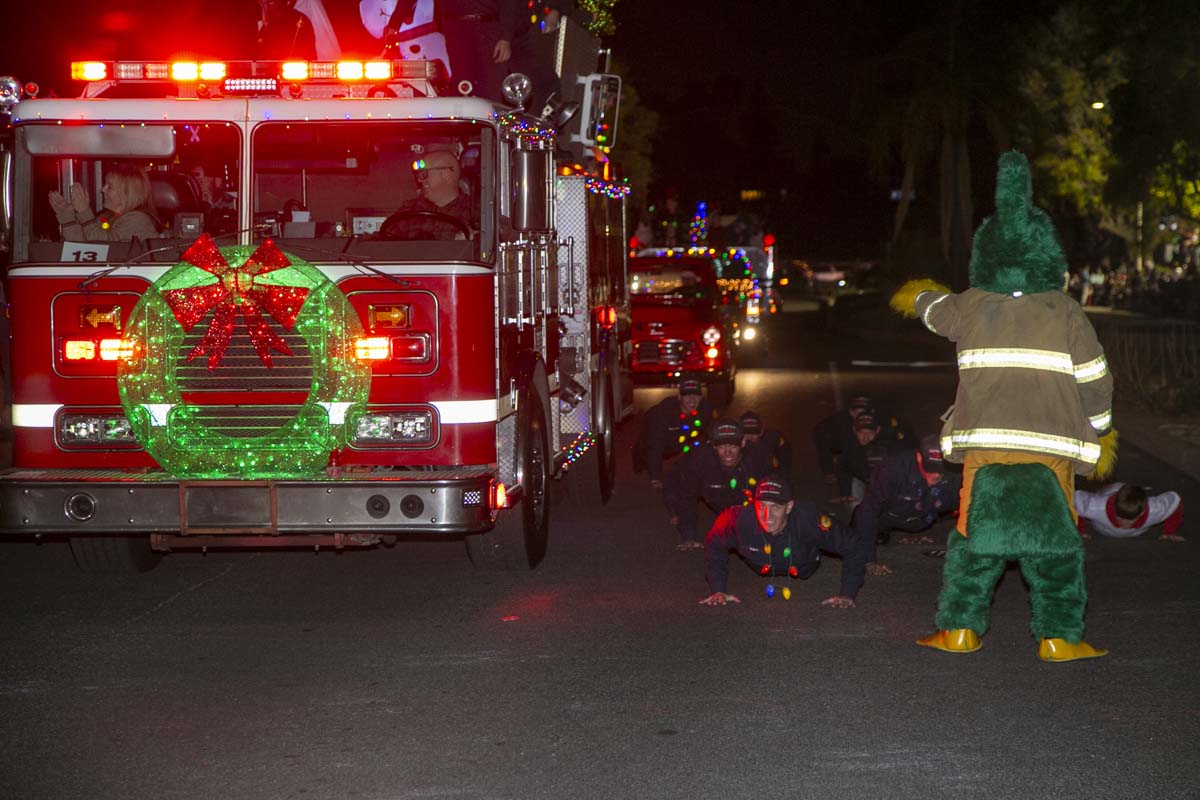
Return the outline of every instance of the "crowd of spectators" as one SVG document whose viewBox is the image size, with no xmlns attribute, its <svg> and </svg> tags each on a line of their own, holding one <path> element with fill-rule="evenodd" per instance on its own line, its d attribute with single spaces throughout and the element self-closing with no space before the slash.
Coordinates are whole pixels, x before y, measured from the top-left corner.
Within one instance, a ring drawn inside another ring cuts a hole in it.
<svg viewBox="0 0 1200 800">
<path fill-rule="evenodd" d="M 1102 306 L 1128 310 L 1149 315 L 1187 319 L 1200 319 L 1200 266 L 1190 260 L 1163 264 L 1147 261 L 1140 271 L 1130 264 L 1122 263 L 1115 266 L 1101 265 L 1085 265 L 1071 271 L 1068 283 L 1068 292 L 1084 306 Z"/>
</svg>

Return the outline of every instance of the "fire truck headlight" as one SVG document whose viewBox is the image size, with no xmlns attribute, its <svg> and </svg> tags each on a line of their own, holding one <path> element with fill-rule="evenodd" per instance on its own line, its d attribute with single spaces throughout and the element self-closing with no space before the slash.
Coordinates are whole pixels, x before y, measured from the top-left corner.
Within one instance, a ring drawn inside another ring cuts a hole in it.
<svg viewBox="0 0 1200 800">
<path fill-rule="evenodd" d="M 384 444 L 388 443 L 409 444 L 420 444 L 432 442 L 432 413 L 424 410 L 383 413 L 368 413 L 356 418 L 354 429 L 354 442 L 366 444 Z"/>
<path fill-rule="evenodd" d="M 59 423 L 60 442 L 64 445 L 89 445 L 102 446 L 118 444 L 133 444 L 135 440 L 130 423 L 123 414 L 64 414 Z"/>
<path fill-rule="evenodd" d="M 743 339 L 747 341 L 753 340 L 756 335 L 756 330 L 752 327 L 748 327 L 745 331 L 743 335 Z"/>
<path fill-rule="evenodd" d="M 714 326 L 710 326 L 703 331 L 701 338 L 705 345 L 712 346 L 716 344 L 721 339 L 721 333 L 720 329 Z"/>
</svg>

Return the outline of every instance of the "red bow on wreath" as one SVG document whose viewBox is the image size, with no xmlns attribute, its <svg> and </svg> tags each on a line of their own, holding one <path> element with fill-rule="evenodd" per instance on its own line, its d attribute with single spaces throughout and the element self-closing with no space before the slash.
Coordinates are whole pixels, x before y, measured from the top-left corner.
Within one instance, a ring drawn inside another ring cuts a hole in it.
<svg viewBox="0 0 1200 800">
<path fill-rule="evenodd" d="M 256 283 L 257 277 L 292 264 L 270 239 L 265 240 L 245 262 L 236 268 L 230 266 L 209 235 L 205 233 L 182 254 L 183 260 L 216 276 L 217 283 L 182 289 L 165 290 L 162 294 L 183 329 L 188 332 L 215 307 L 215 314 L 201 341 L 186 358 L 188 362 L 208 352 L 208 369 L 213 370 L 219 365 L 229 344 L 238 313 L 243 316 L 253 347 L 267 368 L 272 366 L 270 350 L 292 355 L 285 341 L 272 330 L 263 316 L 263 310 L 288 330 L 292 329 L 308 292 L 308 288 Z"/>
</svg>

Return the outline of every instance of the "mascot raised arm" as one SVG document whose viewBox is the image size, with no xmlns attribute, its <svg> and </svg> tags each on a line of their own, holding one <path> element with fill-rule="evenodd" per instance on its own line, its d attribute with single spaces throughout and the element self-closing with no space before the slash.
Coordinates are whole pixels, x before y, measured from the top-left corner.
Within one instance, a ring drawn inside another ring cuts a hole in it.
<svg viewBox="0 0 1200 800">
<path fill-rule="evenodd" d="M 892 308 L 919 319 L 931 331 L 956 343 L 959 380 L 955 404 L 946 416 L 941 438 L 944 459 L 964 465 L 959 520 L 949 539 L 936 619 L 937 631 L 917 643 L 953 654 L 977 651 L 989 624 L 989 610 L 995 586 L 1009 559 L 1018 561 L 1031 593 L 1032 627 L 1042 661 L 1059 662 L 1099 657 L 1107 652 L 1083 641 L 1086 600 L 1083 546 L 1075 524 L 1074 475 L 1091 473 L 1102 478 L 1115 464 L 1116 432 L 1112 427 L 1112 378 L 1094 330 L 1078 303 L 1064 292 L 1066 262 L 1050 218 L 1033 204 L 1029 164 L 1023 155 L 1014 151 L 1001 155 L 998 168 L 995 213 L 976 230 L 969 268 L 970 289 L 957 294 L 931 281 L 910 281 L 892 297 Z"/>
</svg>

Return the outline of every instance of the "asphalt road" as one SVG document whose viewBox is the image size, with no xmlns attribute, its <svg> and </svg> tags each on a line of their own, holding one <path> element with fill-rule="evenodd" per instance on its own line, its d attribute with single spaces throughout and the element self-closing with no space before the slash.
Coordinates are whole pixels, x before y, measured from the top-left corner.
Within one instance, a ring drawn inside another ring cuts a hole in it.
<svg viewBox="0 0 1200 800">
<path fill-rule="evenodd" d="M 761 579 L 735 562 L 730 587 L 744 602 L 718 609 L 697 605 L 706 594 L 699 552 L 679 553 L 657 494 L 627 469 L 637 421 L 619 431 L 622 460 L 617 497 L 601 514 L 556 505 L 550 556 L 535 573 L 474 573 L 459 542 L 402 542 L 393 548 L 343 554 L 282 552 L 170 555 L 155 572 L 121 580 L 78 575 L 63 544 L 0 546 L 0 798 L 46 798 L 689 798 L 1194 798 L 1200 796 L 1197 701 L 1197 543 L 1094 539 L 1088 543 L 1089 641 L 1113 650 L 1107 659 L 1054 666 L 1038 662 L 1021 575 L 1010 568 L 997 591 L 991 630 L 978 653 L 956 657 L 914 646 L 914 639 L 930 630 L 942 563 L 921 555 L 926 547 L 894 544 L 881 552 L 895 575 L 869 579 L 854 610 L 823 609 L 818 601 L 836 593 L 840 563 L 831 558 L 786 601 L 765 598 Z M 807 313 L 780 317 L 770 366 L 742 371 L 733 411 L 753 407 L 794 439 L 800 493 L 823 503 L 830 493 L 815 477 L 809 430 L 843 396 L 866 391 L 928 433 L 952 398 L 955 376 L 947 367 L 852 366 L 853 362 L 947 361 L 945 348 L 913 348 L 901 335 L 830 336 Z M 1117 477 L 1181 491 L 1189 508 L 1200 502 L 1200 488 L 1149 455 L 1126 447 Z M 638 391 L 644 409 L 664 390 Z"/>
</svg>

